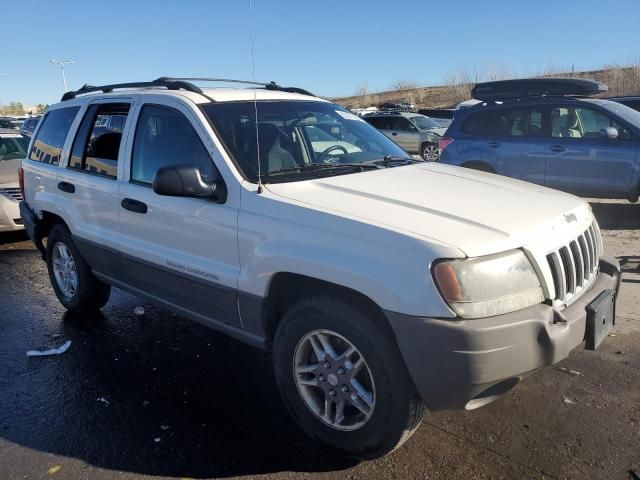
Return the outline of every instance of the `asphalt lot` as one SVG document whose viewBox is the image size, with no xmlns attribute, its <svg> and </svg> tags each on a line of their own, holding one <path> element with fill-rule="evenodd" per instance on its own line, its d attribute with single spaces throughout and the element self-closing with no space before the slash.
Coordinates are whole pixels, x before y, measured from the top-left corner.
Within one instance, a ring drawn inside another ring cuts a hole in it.
<svg viewBox="0 0 640 480">
<path fill-rule="evenodd" d="M 608 251 L 620 258 L 624 271 L 616 328 L 596 353 L 577 349 L 555 368 L 543 368 L 495 403 L 472 412 L 447 412 L 428 415 L 419 430 L 401 449 L 378 461 L 355 463 L 326 454 L 300 432 L 281 404 L 270 368 L 270 357 L 187 320 L 116 290 L 100 316 L 77 318 L 64 312 L 50 287 L 45 265 L 23 235 L 0 236 L 0 479 L 78 478 L 97 479 L 246 477 L 285 478 L 338 478 L 342 479 L 395 478 L 464 479 L 479 478 L 628 479 L 632 468 L 640 472 L 640 204 L 592 201 Z M 73 341 L 66 354 L 45 358 L 28 358 L 25 351 L 59 346 L 67 340 Z M 143 304 L 147 315 L 136 318 L 133 309 Z"/>
</svg>

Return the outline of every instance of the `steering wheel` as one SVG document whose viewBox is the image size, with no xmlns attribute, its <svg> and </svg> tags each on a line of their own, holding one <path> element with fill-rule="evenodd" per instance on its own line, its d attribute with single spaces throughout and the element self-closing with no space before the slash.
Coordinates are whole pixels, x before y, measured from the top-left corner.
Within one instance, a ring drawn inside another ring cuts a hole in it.
<svg viewBox="0 0 640 480">
<path fill-rule="evenodd" d="M 326 149 L 321 153 L 317 156 L 317 161 L 320 161 L 326 156 L 330 153 L 335 150 L 341 150 L 345 155 L 349 153 L 348 152 L 346 148 L 341 145 L 332 145 L 332 146 Z M 330 163 L 334 163 L 332 162 L 327 162 Z"/>
<path fill-rule="evenodd" d="M 369 143 L 364 140 L 358 140 L 355 144 L 360 150 L 364 152 L 369 150 Z"/>
</svg>

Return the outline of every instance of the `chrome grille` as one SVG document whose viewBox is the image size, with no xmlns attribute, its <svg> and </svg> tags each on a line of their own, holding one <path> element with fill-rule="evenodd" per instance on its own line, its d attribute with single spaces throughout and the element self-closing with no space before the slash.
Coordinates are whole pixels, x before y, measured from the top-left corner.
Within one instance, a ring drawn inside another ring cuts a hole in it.
<svg viewBox="0 0 640 480">
<path fill-rule="evenodd" d="M 552 276 L 554 285 L 553 299 L 565 302 L 569 301 L 590 285 L 597 273 L 599 260 L 602 252 L 602 246 L 599 229 L 595 221 L 583 233 L 573 240 L 547 255 L 547 259 Z"/>
<path fill-rule="evenodd" d="M 23 200 L 23 198 L 21 192 L 19 188 L 0 188 L 0 195 L 2 195 L 7 198 L 15 202 L 19 202 L 19 201 Z"/>
</svg>

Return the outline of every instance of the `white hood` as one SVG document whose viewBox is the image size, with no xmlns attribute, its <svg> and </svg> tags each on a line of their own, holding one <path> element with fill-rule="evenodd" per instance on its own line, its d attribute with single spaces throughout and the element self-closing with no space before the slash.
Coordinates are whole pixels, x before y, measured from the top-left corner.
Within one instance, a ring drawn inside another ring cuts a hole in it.
<svg viewBox="0 0 640 480">
<path fill-rule="evenodd" d="M 267 185 L 268 189 L 275 194 L 311 206 L 316 209 L 344 215 L 366 222 L 428 238 L 456 247 L 469 256 L 477 256 L 522 247 L 546 248 L 547 243 L 560 244 L 576 232 L 586 229 L 593 219 L 589 204 L 576 197 L 540 186 L 496 175 L 435 163 L 425 163 L 337 176 L 323 179 Z"/>
</svg>

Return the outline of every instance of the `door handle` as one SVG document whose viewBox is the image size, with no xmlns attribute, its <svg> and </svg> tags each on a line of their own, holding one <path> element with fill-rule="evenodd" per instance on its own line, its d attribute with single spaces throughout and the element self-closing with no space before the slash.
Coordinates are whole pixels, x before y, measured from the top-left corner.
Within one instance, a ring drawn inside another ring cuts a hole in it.
<svg viewBox="0 0 640 480">
<path fill-rule="evenodd" d="M 134 212 L 143 214 L 147 213 L 147 205 L 140 201 L 133 199 L 128 198 L 124 198 L 121 202 L 121 206 L 125 209 Z"/>
<path fill-rule="evenodd" d="M 549 146 L 549 151 L 556 153 L 559 153 L 565 151 L 565 147 L 561 145 L 551 145 L 553 146 Z"/>
<path fill-rule="evenodd" d="M 490 141 L 492 142 L 487 142 L 487 147 L 492 148 L 499 148 L 501 144 L 499 143 L 501 142 L 494 141 Z"/>
<path fill-rule="evenodd" d="M 396 136 L 397 134 L 397 132 L 392 132 L 392 136 Z"/>
<path fill-rule="evenodd" d="M 71 183 L 64 181 L 60 181 L 57 186 L 59 190 L 69 193 L 74 193 L 75 191 L 75 186 Z"/>
</svg>

